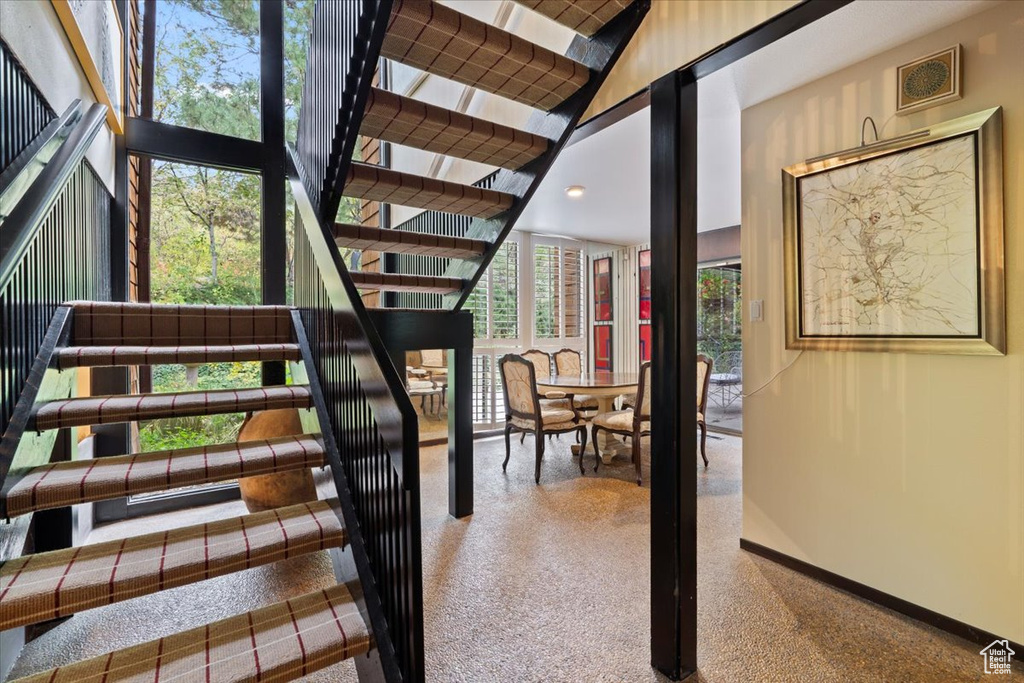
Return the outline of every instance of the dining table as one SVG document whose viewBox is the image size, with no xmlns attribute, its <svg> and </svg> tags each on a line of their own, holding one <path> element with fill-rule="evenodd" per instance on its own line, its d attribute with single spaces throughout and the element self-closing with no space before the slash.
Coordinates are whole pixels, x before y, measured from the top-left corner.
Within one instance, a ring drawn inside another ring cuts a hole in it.
<svg viewBox="0 0 1024 683">
<path fill-rule="evenodd" d="M 598 403 L 598 414 L 614 410 L 614 400 L 620 395 L 636 393 L 640 374 L 636 372 L 619 372 L 597 371 L 578 375 L 555 375 L 537 379 L 537 389 L 542 396 L 549 392 L 562 392 L 577 395 L 589 395 L 595 397 Z M 602 463 L 607 464 L 617 455 L 631 456 L 631 451 L 619 440 L 603 431 L 599 434 Z M 574 454 L 578 454 L 579 448 L 576 444 L 572 448 Z M 592 453 L 592 444 L 588 444 L 587 453 Z"/>
</svg>

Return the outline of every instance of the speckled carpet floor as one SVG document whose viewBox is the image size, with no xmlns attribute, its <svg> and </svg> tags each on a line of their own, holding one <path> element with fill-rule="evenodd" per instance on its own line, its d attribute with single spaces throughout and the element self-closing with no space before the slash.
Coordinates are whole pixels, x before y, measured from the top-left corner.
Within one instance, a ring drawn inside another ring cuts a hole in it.
<svg viewBox="0 0 1024 683">
<path fill-rule="evenodd" d="M 622 458 L 593 475 L 591 458 L 584 478 L 568 452 L 571 436 L 549 445 L 539 487 L 533 483 L 533 443 L 515 444 L 507 475 L 500 470 L 505 448 L 502 439 L 479 441 L 476 447 L 475 515 L 462 521 L 447 517 L 447 447 L 433 447 L 422 451 L 424 577 L 427 678 L 433 681 L 665 681 L 648 667 L 649 473 L 645 461 L 643 489 L 632 482 L 632 467 Z M 738 548 L 741 520 L 741 440 L 719 436 L 708 441 L 709 469 L 699 468 L 699 676 L 695 680 L 718 683 L 774 681 L 984 681 L 976 646 L 816 582 Z M 13 673 L 17 676 L 164 635 L 333 583 L 328 556 L 322 553 L 78 614 L 27 646 Z M 170 527 L 242 514 L 245 506 L 238 502 L 107 526 L 92 533 L 91 542 Z M 343 663 L 303 680 L 341 682 L 356 681 L 352 663 Z M 1001 680 L 1024 680 L 1024 669 L 1017 665 L 1015 675 Z"/>
</svg>

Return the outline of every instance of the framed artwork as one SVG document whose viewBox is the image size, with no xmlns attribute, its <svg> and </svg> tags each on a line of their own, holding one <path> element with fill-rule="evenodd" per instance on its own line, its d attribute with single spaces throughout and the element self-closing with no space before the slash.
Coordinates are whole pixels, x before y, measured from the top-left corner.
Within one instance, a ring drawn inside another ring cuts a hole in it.
<svg viewBox="0 0 1024 683">
<path fill-rule="evenodd" d="M 593 291 L 595 310 L 595 321 L 612 321 L 612 291 L 611 260 L 610 256 L 593 260 Z"/>
<path fill-rule="evenodd" d="M 97 100 L 108 107 L 107 122 L 116 134 L 123 134 L 123 67 L 122 60 L 124 37 L 116 5 L 114 0 L 50 0 Z"/>
<path fill-rule="evenodd" d="M 639 342 L 640 358 L 641 362 L 647 361 L 651 360 L 651 350 L 652 328 L 651 324 L 641 324 L 639 328 Z"/>
<path fill-rule="evenodd" d="M 594 327 L 594 349 L 595 371 L 612 371 L 612 325 L 601 325 Z"/>
<path fill-rule="evenodd" d="M 641 320 L 650 320 L 651 316 L 651 250 L 641 250 L 638 255 L 639 291 L 639 316 Z"/>
<path fill-rule="evenodd" d="M 902 115 L 962 98 L 961 83 L 961 61 L 962 49 L 958 44 L 952 47 L 918 59 L 897 68 L 897 114 Z"/>
<path fill-rule="evenodd" d="M 787 349 L 801 349 L 1005 355 L 1004 253 L 1002 204 L 1002 109 L 994 108 L 899 137 L 783 169 L 784 234 Z"/>
</svg>

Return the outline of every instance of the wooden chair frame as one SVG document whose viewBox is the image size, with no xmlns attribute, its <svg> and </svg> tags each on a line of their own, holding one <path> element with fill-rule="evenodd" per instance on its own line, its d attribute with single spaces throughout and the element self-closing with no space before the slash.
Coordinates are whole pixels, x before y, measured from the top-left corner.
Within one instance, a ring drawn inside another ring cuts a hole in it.
<svg viewBox="0 0 1024 683">
<path fill-rule="evenodd" d="M 536 448 L 535 482 L 539 485 L 541 462 L 545 449 L 544 435 L 576 432 L 582 442 L 581 451 L 585 448 L 587 436 L 585 423 L 573 427 L 556 430 L 544 428 L 540 402 L 543 397 L 537 391 L 536 369 L 533 363 L 528 359 L 516 354 L 507 354 L 499 360 L 499 369 L 507 412 L 505 431 L 506 457 L 502 466 L 503 472 L 506 471 L 511 451 L 510 436 L 513 431 L 523 432 L 523 440 L 528 432 L 535 436 Z M 520 363 L 528 366 L 528 371 L 533 393 L 534 414 L 528 414 L 512 409 L 509 400 L 507 384 L 505 380 L 504 367 L 507 363 Z M 516 425 L 512 421 L 513 417 L 534 421 L 535 429 L 525 429 Z M 574 415 L 573 422 L 578 424 L 580 420 L 579 414 L 572 406 L 573 394 L 567 393 L 568 404 Z M 584 475 L 583 459 L 581 455 L 580 462 L 580 472 Z"/>
<path fill-rule="evenodd" d="M 561 374 L 558 364 L 558 357 L 566 353 L 575 355 L 579 359 L 579 363 L 582 373 L 582 355 L 577 349 L 563 348 L 553 354 L 553 358 L 556 376 L 560 376 Z M 595 398 L 591 405 L 578 405 L 574 398 L 574 410 L 587 412 L 596 411 L 598 408 Z"/>
<path fill-rule="evenodd" d="M 640 441 L 642 437 L 651 435 L 650 429 L 644 430 L 642 426 L 644 422 L 650 422 L 651 414 L 641 414 L 638 409 L 642 407 L 642 400 L 651 362 L 647 361 L 640 365 L 639 382 L 636 397 L 636 407 L 633 411 L 633 422 L 630 430 L 618 430 L 599 425 L 596 421 L 592 423 L 591 435 L 596 457 L 594 471 L 598 470 L 601 460 L 599 449 L 598 434 L 599 430 L 631 438 L 631 452 L 636 474 L 637 484 L 642 485 L 641 462 L 641 454 Z"/>
<path fill-rule="evenodd" d="M 701 389 L 701 399 L 698 406 L 698 415 L 703 417 L 697 419 L 697 425 L 701 432 L 700 450 L 705 467 L 709 465 L 706 453 L 706 439 L 707 435 L 706 412 L 709 390 L 710 379 L 713 369 L 713 360 L 709 357 L 701 354 L 697 356 L 697 363 L 703 362 L 707 362 L 707 370 L 705 374 L 703 385 Z"/>
</svg>

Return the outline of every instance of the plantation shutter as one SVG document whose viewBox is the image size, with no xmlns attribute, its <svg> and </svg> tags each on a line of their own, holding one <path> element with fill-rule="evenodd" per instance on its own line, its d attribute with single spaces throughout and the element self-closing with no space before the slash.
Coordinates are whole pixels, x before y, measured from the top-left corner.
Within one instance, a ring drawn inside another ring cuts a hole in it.
<svg viewBox="0 0 1024 683">
<path fill-rule="evenodd" d="M 558 246 L 539 244 L 534 246 L 534 293 L 535 323 L 534 334 L 537 339 L 553 339 L 561 337 L 561 250 Z"/>
</svg>

